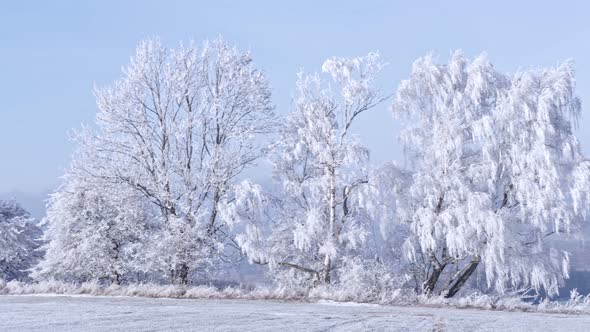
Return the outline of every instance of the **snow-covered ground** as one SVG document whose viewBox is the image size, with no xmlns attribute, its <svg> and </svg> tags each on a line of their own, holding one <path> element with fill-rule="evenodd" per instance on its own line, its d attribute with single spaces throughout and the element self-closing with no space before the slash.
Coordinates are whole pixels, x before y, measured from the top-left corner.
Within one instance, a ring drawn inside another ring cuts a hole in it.
<svg viewBox="0 0 590 332">
<path fill-rule="evenodd" d="M 574 315 L 492 311 L 465 309 L 386 306 L 323 302 L 317 303 L 304 303 L 265 301 L 166 299 L 124 297 L 59 296 L 0 296 L 0 331 L 197 331 L 374 331 L 584 331 L 588 331 L 590 324 L 590 315 Z"/>
</svg>

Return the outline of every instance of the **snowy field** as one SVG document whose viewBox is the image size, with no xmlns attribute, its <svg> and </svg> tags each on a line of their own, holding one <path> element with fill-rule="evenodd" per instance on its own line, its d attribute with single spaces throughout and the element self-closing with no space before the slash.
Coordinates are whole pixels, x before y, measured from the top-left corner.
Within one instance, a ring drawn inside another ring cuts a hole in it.
<svg viewBox="0 0 590 332">
<path fill-rule="evenodd" d="M 132 297 L 48 296 L 0 296 L 0 331 L 243 331 L 464 331 L 587 331 L 590 324 L 590 315 L 578 315 L 506 312 L 465 309 L 384 306 L 325 302 L 321 303 L 300 303 L 265 301 L 206 300 L 137 298 Z"/>
</svg>

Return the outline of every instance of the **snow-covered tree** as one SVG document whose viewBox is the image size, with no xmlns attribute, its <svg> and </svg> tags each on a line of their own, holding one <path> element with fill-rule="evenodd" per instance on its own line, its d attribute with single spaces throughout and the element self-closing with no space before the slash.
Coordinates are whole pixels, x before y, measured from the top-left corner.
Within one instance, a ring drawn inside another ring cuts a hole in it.
<svg viewBox="0 0 590 332">
<path fill-rule="evenodd" d="M 65 230 L 82 220 L 90 225 L 102 225 L 105 236 L 109 231 L 109 220 L 138 218 L 137 223 L 142 225 L 145 214 L 149 215 L 151 245 L 145 245 L 145 262 L 152 265 L 148 269 L 153 273 L 157 271 L 179 283 L 188 283 L 195 270 L 204 268 L 221 254 L 228 238 L 227 228 L 217 217 L 220 202 L 236 177 L 262 155 L 260 135 L 273 130 L 274 114 L 270 101 L 271 92 L 264 74 L 253 66 L 251 54 L 228 46 L 221 40 L 204 43 L 200 49 L 193 44 L 172 49 L 165 47 L 155 38 L 140 43 L 122 78 L 109 87 L 96 89 L 98 107 L 97 130 L 83 130 L 77 137 L 86 155 L 83 161 L 75 161 L 77 177 L 72 184 L 67 184 L 54 195 L 49 222 L 64 223 Z M 133 207 L 143 208 L 144 214 L 127 213 L 117 200 Z M 78 187 L 79 181 L 86 182 Z"/>
<path fill-rule="evenodd" d="M 36 224 L 34 219 L 29 213 L 13 200 L 0 200 L 0 279 L 9 280 L 15 279 L 22 280 L 28 278 L 30 268 L 36 264 L 42 254 L 39 250 L 42 232 Z"/>
<path fill-rule="evenodd" d="M 273 147 L 271 159 L 275 179 L 282 187 L 275 196 L 263 195 L 260 188 L 248 182 L 237 193 L 235 199 L 226 208 L 225 220 L 246 224 L 245 232 L 236 237 L 236 241 L 251 261 L 269 265 L 273 275 L 286 274 L 285 278 L 290 282 L 298 278 L 311 283 L 332 283 L 334 272 L 343 256 L 361 248 L 367 237 L 367 214 L 360 201 L 359 187 L 367 183 L 368 151 L 349 130 L 359 115 L 386 99 L 374 87 L 375 76 L 382 67 L 378 54 L 372 52 L 368 56 L 351 59 L 332 58 L 326 61 L 321 70 L 331 76 L 334 85 L 329 85 L 317 74 L 299 74 L 294 108 L 282 127 L 281 138 Z"/>
<path fill-rule="evenodd" d="M 407 153 L 409 175 L 400 177 L 398 186 L 406 188 L 396 205 L 396 218 L 410 235 L 405 241 L 404 248 L 413 267 L 411 271 L 418 284 L 427 293 L 439 291 L 449 297 L 454 296 L 479 268 L 483 269 L 488 286 L 501 293 L 509 288 L 530 287 L 537 289 L 543 288 L 555 295 L 559 282 L 568 276 L 568 254 L 554 248 L 547 241 L 550 235 L 567 234 L 578 225 L 588 205 L 572 204 L 588 198 L 588 164 L 582 156 L 573 128 L 580 111 L 580 104 L 574 93 L 574 74 L 571 63 L 567 62 L 555 68 L 506 74 L 497 71 L 483 54 L 470 62 L 458 51 L 447 64 L 439 64 L 430 56 L 418 59 L 413 66 L 411 76 L 400 84 L 393 107 L 394 114 L 408 119 L 400 138 Z"/>
<path fill-rule="evenodd" d="M 44 259 L 33 269 L 33 277 L 38 280 L 47 279 L 56 279 L 70 281 L 89 281 L 94 280 L 107 281 L 118 284 L 125 280 L 133 280 L 133 274 L 147 269 L 141 263 L 150 233 L 149 214 L 142 197 L 125 187 L 121 187 L 105 176 L 101 177 L 97 176 L 104 166 L 95 162 L 96 146 L 89 142 L 80 142 L 71 166 L 63 178 L 64 182 L 60 188 L 50 196 L 46 216 L 42 222 L 44 226 L 45 254 Z"/>
<path fill-rule="evenodd" d="M 46 252 L 45 259 L 35 268 L 34 277 L 38 279 L 51 278 L 72 281 L 106 280 L 118 284 L 124 279 L 141 270 L 136 256 L 139 248 L 145 248 L 141 241 L 145 241 L 145 221 L 141 219 L 142 210 L 135 207 L 137 201 L 128 198 L 122 199 L 110 195 L 108 191 L 104 192 L 104 187 L 98 188 L 86 185 L 81 181 L 71 181 L 51 196 L 46 218 L 43 222 L 48 226 L 44 238 L 49 242 L 45 247 Z"/>
</svg>

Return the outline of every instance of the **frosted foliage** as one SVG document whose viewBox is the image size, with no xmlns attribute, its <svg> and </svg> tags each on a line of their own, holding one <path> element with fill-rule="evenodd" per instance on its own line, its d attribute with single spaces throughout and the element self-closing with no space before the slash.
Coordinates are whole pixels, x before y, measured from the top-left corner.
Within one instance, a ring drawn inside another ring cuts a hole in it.
<svg viewBox="0 0 590 332">
<path fill-rule="evenodd" d="M 328 59 L 321 68 L 332 77 L 334 86 L 328 85 L 320 74 L 299 74 L 293 111 L 289 115 L 281 129 L 281 139 L 271 147 L 271 159 L 274 177 L 280 188 L 277 193 L 261 195 L 259 188 L 246 183 L 236 192 L 234 200 L 226 208 L 228 220 L 241 222 L 246 230 L 235 238 L 243 252 L 254 262 L 268 265 L 272 277 L 280 283 L 331 283 L 342 258 L 348 255 L 362 255 L 367 238 L 371 221 L 362 203 L 364 191 L 360 189 L 367 184 L 368 151 L 349 130 L 356 117 L 363 112 L 372 108 L 385 99 L 373 85 L 374 78 L 382 66 L 378 54 L 372 53 L 367 56 L 353 59 Z"/>
<path fill-rule="evenodd" d="M 354 300 L 359 302 L 381 299 L 393 298 L 406 284 L 406 276 L 393 269 L 391 264 L 373 259 L 361 259 L 358 257 L 344 259 L 340 273 L 340 281 L 339 288 L 343 291 L 349 293 Z"/>
<path fill-rule="evenodd" d="M 41 231 L 30 214 L 14 201 L 8 200 L 0 200 L 0 278 L 6 280 L 18 279 L 23 280 L 28 278 L 29 270 L 39 260 L 41 253 L 38 249 L 41 243 L 40 241 Z"/>
<path fill-rule="evenodd" d="M 220 262 L 227 244 L 231 244 L 228 226 L 218 218 L 220 204 L 230 192 L 234 179 L 263 154 L 263 141 L 259 136 L 273 131 L 275 116 L 270 101 L 271 91 L 264 74 L 253 66 L 251 54 L 229 46 L 222 40 L 171 48 L 164 47 L 157 38 L 140 43 L 121 79 L 108 87 L 96 89 L 98 109 L 96 130 L 80 130 L 76 136 L 80 147 L 69 173 L 75 173 L 54 196 L 48 221 L 56 230 L 49 240 L 59 237 L 57 229 L 73 227 L 68 222 L 77 222 L 79 212 L 72 208 L 70 200 L 89 205 L 87 198 L 76 196 L 89 191 L 106 199 L 86 208 L 104 210 L 115 215 L 103 218 L 110 220 L 129 219 L 129 224 L 145 225 L 144 218 L 150 219 L 146 231 L 142 231 L 143 254 L 133 258 L 134 269 L 143 273 L 158 274 L 180 283 L 188 283 L 196 272 L 206 274 L 211 264 Z M 129 215 L 117 204 L 118 200 L 137 208 L 142 213 Z M 87 226 L 109 223 L 90 216 L 86 220 Z M 75 249 L 62 255 L 75 255 Z M 115 204 L 107 208 L 105 204 Z"/>
<path fill-rule="evenodd" d="M 235 236 L 234 240 L 240 250 L 247 255 L 250 262 L 267 262 L 266 258 L 268 249 L 265 245 L 263 227 L 269 227 L 272 222 L 272 220 L 267 213 L 271 210 L 270 206 L 274 203 L 265 195 L 264 195 L 260 186 L 249 181 L 244 181 L 235 186 L 233 191 L 234 195 L 233 200 L 221 202 L 220 211 L 220 219 L 232 226 L 242 226 L 242 231 Z"/>
<path fill-rule="evenodd" d="M 74 281 L 109 280 L 118 283 L 139 270 L 135 263 L 142 241 L 146 241 L 146 217 L 139 202 L 103 183 L 93 182 L 70 170 L 63 186 L 55 193 L 50 198 L 46 217 L 43 222 L 46 228 L 44 237 L 47 242 L 45 246 L 45 257 L 34 270 L 33 276 L 37 279 L 58 279 Z"/>
<path fill-rule="evenodd" d="M 405 239 L 406 256 L 414 265 L 413 273 L 427 292 L 437 289 L 452 296 L 471 275 L 476 268 L 484 269 L 488 285 L 501 293 L 508 288 L 529 287 L 546 289 L 550 294 L 556 293 L 558 284 L 567 275 L 568 255 L 551 248 L 546 239 L 549 235 L 566 234 L 575 229 L 586 211 L 588 195 L 588 163 L 584 160 L 572 129 L 580 110 L 580 103 L 574 95 L 574 74 L 571 61 L 554 68 L 506 74 L 498 72 L 483 54 L 471 62 L 457 51 L 448 64 L 439 64 L 430 56 L 415 60 L 410 78 L 400 84 L 393 106 L 393 113 L 399 118 L 407 119 L 400 137 L 406 151 L 409 163 L 409 174 L 405 177 L 410 183 L 404 196 L 397 204 L 397 224 L 410 231 L 411 236 Z M 448 279 L 445 287 L 436 275 L 440 271 Z"/>
<path fill-rule="evenodd" d="M 217 40 L 168 48 L 155 38 L 140 43 L 120 79 L 109 86 L 95 88 L 98 110 L 95 126 L 81 128 L 73 135 L 77 145 L 72 162 L 63 178 L 63 185 L 49 198 L 42 251 L 29 251 L 38 244 L 28 213 L 0 220 L 0 272 L 11 278 L 25 278 L 37 255 L 45 251 L 45 257 L 30 271 L 41 282 L 91 282 L 96 284 L 177 283 L 168 289 L 182 289 L 193 283 L 212 283 L 221 275 L 237 275 L 241 282 L 255 277 L 256 269 L 240 263 L 261 265 L 278 290 L 305 291 L 361 301 L 384 301 L 409 295 L 438 301 L 473 289 L 504 296 L 532 289 L 554 295 L 569 272 L 569 253 L 557 249 L 557 239 L 578 235 L 590 208 L 590 162 L 583 156 L 574 132 L 582 105 L 575 95 L 575 75 L 571 61 L 552 68 L 506 73 L 496 70 L 484 54 L 472 60 L 455 51 L 447 64 L 425 55 L 413 63 L 410 77 L 399 84 L 391 109 L 401 128 L 399 140 L 405 151 L 405 161 L 371 165 L 368 150 L 352 131 L 362 113 L 373 110 L 388 98 L 376 86 L 376 78 L 384 66 L 376 52 L 358 58 L 329 58 L 317 73 L 298 73 L 291 112 L 278 122 L 271 101 L 271 89 L 264 73 L 254 66 L 252 55 Z M 248 179 L 245 171 L 265 156 L 272 167 L 272 185 L 262 186 Z"/>
</svg>

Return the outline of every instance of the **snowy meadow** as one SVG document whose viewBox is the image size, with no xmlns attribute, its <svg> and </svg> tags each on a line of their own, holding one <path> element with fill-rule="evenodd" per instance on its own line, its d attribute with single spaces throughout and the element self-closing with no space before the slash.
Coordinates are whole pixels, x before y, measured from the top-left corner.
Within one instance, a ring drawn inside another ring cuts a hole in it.
<svg viewBox="0 0 590 332">
<path fill-rule="evenodd" d="M 553 301 L 570 275 L 570 254 L 559 244 L 579 240 L 590 209 L 590 162 L 583 154 L 574 132 L 583 107 L 576 95 L 574 64 L 568 61 L 554 67 L 509 73 L 499 72 L 485 54 L 470 59 L 457 50 L 445 63 L 431 54 L 418 58 L 411 64 L 388 64 L 412 69 L 395 91 L 385 91 L 375 84 L 385 64 L 377 51 L 357 58 L 328 58 L 316 73 L 299 72 L 291 109 L 287 116 L 280 116 L 273 106 L 271 85 L 265 73 L 257 68 L 252 53 L 240 50 L 221 39 L 168 47 L 156 38 L 142 41 L 118 81 L 95 90 L 98 109 L 95 124 L 75 129 L 76 148 L 61 185 L 49 198 L 46 216 L 39 224 L 15 201 L 0 201 L 0 305 L 1 329 L 15 329 L 29 306 L 47 314 L 51 303 L 74 307 L 84 304 L 100 313 L 124 319 L 125 306 L 151 309 L 164 303 L 176 310 L 202 310 L 209 305 L 236 314 L 236 325 L 248 317 L 246 310 L 282 315 L 276 326 L 248 320 L 248 329 L 271 329 L 299 317 L 293 330 L 305 330 L 308 318 L 317 330 L 385 329 L 393 323 L 401 329 L 508 329 L 522 323 L 517 315 L 496 310 L 528 312 L 526 320 L 557 331 L 565 321 L 573 331 L 590 322 L 590 298 L 573 291 L 567 301 Z M 406 154 L 404 163 L 372 163 L 369 150 L 351 130 L 362 116 L 385 104 L 402 129 L 397 142 Z M 162 322 L 154 329 L 207 327 L 231 330 L 220 312 L 210 322 Z M 262 184 L 249 179 L 248 170 L 266 162 L 272 171 Z M 35 321 L 31 329 L 58 329 L 65 324 L 59 314 L 50 322 Z M 96 324 L 82 321 L 68 329 L 98 329 Z M 411 324 L 423 311 L 431 318 L 420 327 Z M 336 315 L 349 325 L 332 325 L 324 315 Z M 288 304 L 253 300 L 292 300 Z M 125 325 L 112 324 L 112 329 L 126 330 Z M 493 315 L 496 323 L 480 324 Z M 79 295 L 107 296 L 93 300 Z M 374 303 L 354 307 L 351 303 Z M 153 298 L 192 299 L 186 301 Z M 54 297 L 39 294 L 70 295 Z"/>
</svg>

